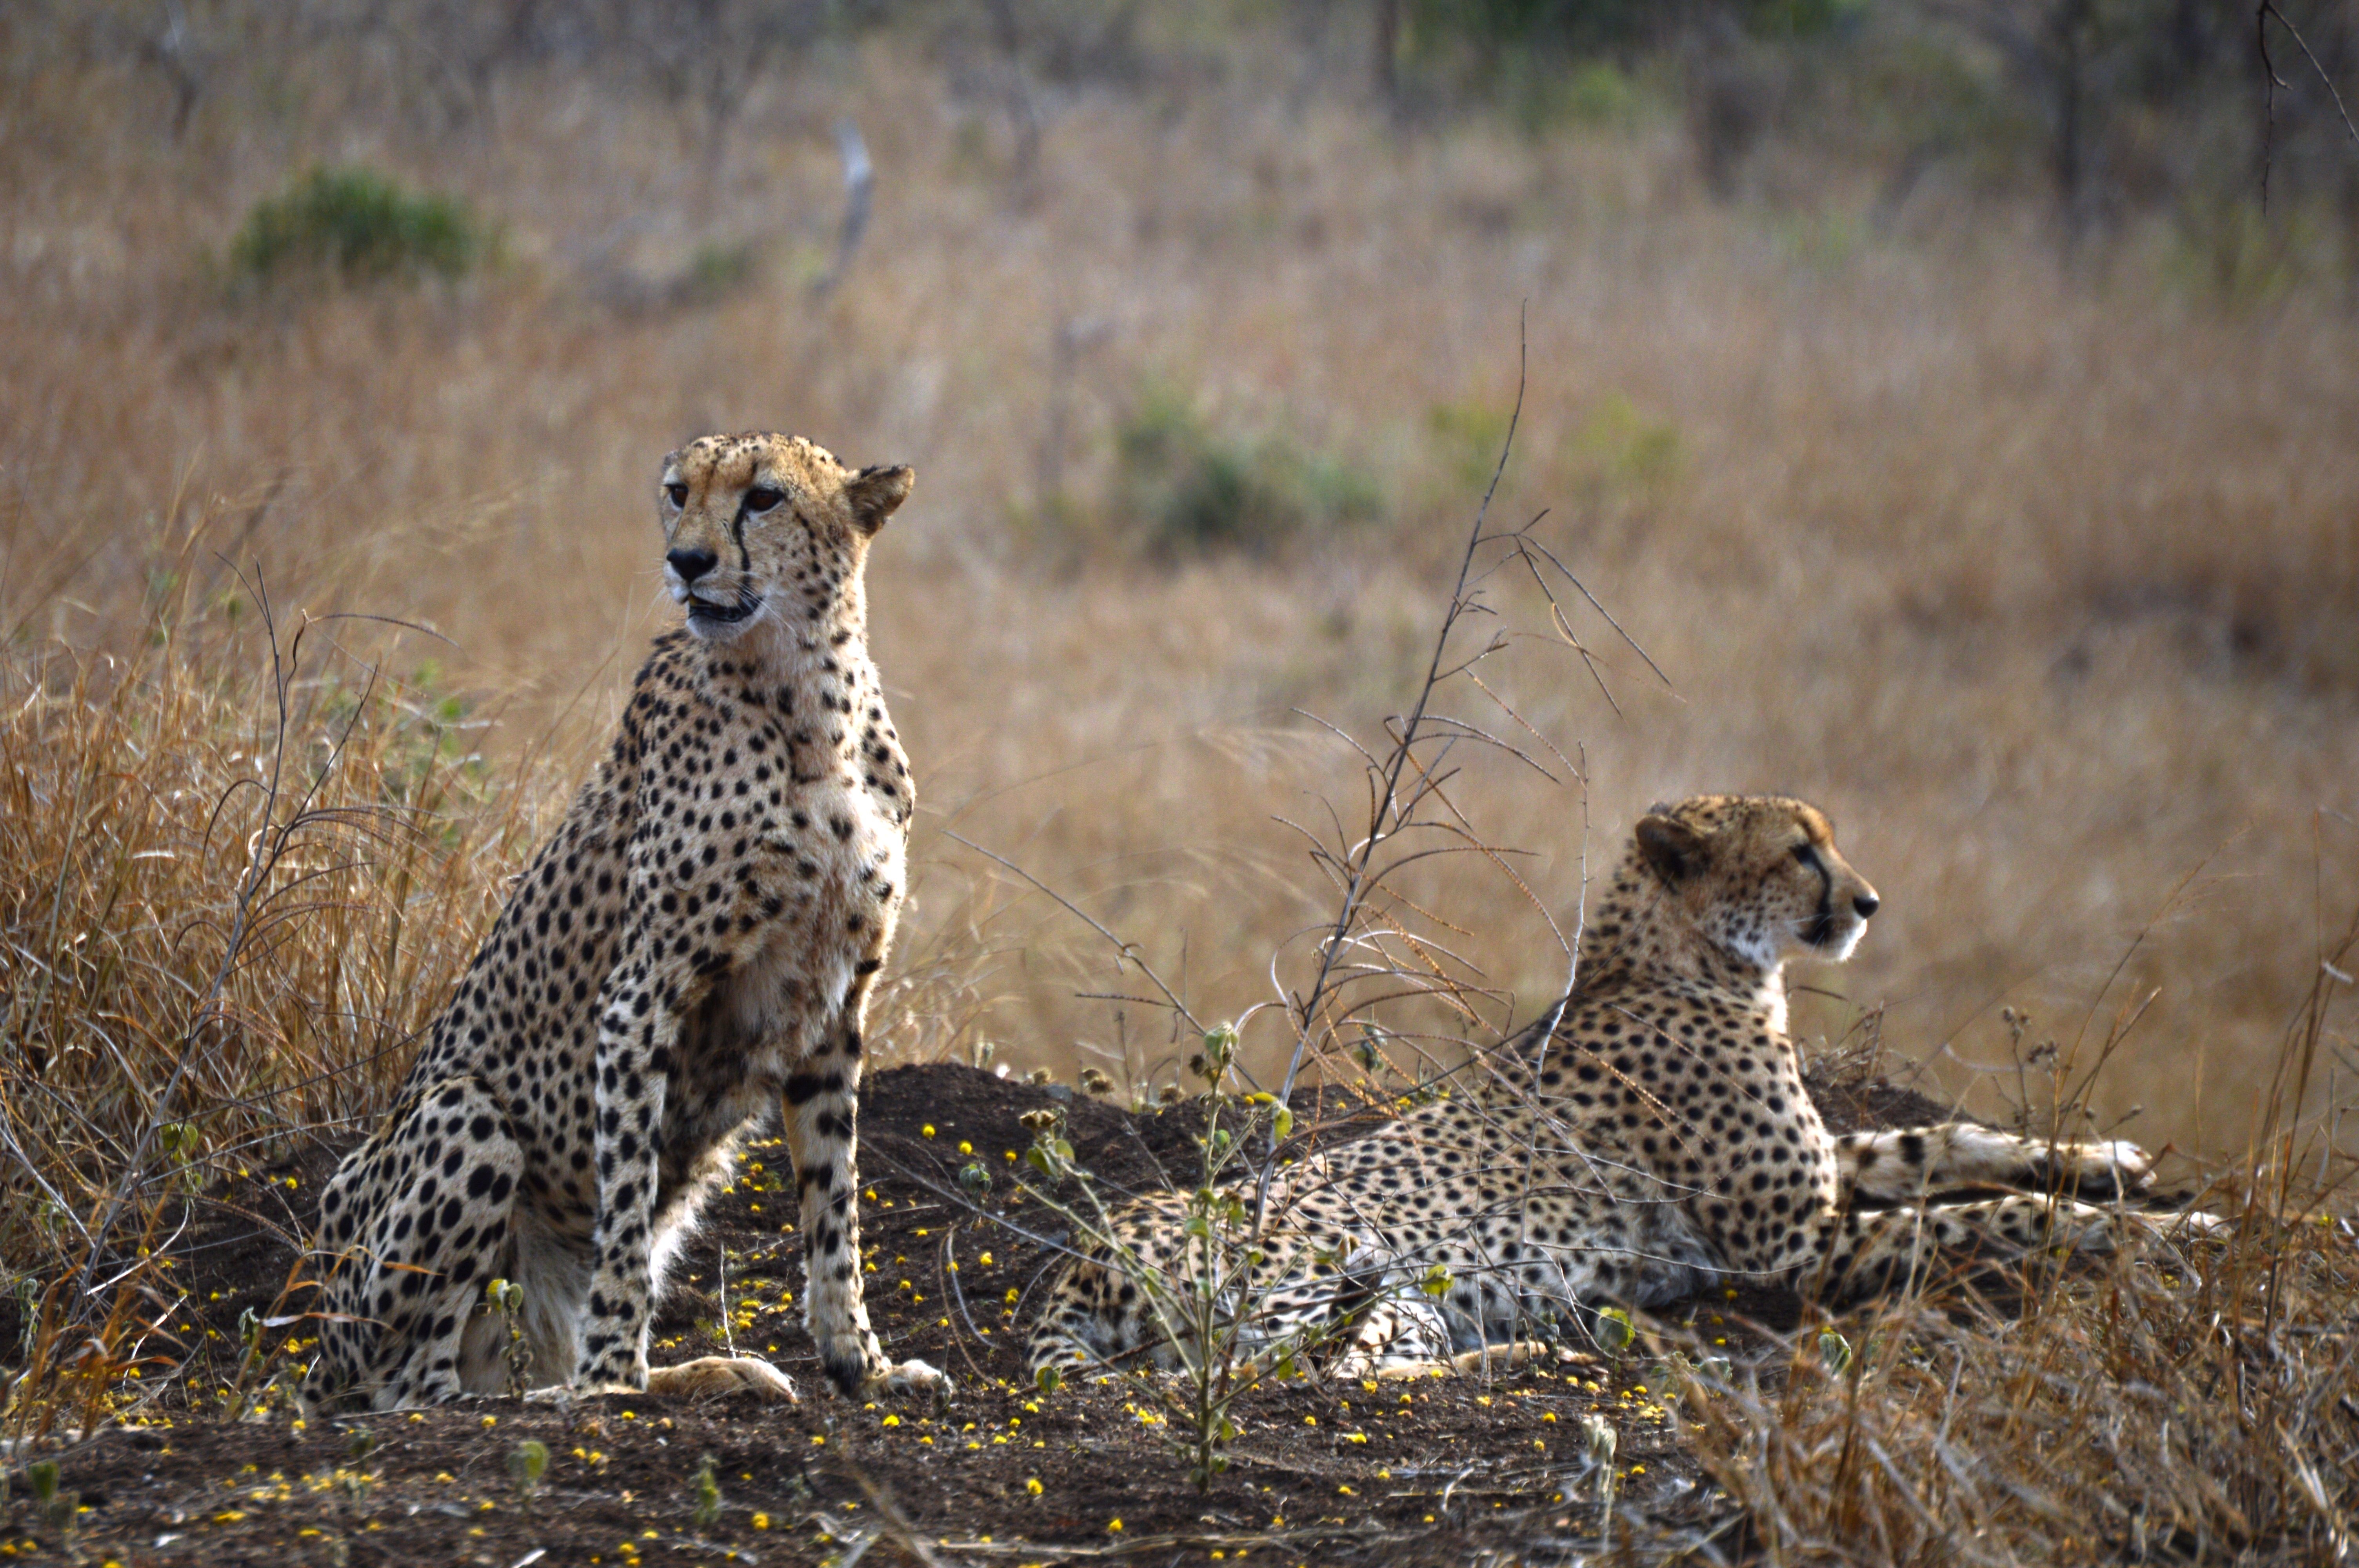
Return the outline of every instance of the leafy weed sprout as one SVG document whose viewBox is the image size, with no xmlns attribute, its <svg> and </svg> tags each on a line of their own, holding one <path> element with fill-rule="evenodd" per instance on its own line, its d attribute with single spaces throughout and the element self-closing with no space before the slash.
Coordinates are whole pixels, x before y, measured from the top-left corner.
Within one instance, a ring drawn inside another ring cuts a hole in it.
<svg viewBox="0 0 2359 1568">
<path fill-rule="evenodd" d="M 1290 1377 L 1327 1338 L 1315 1325 L 1271 1336 L 1261 1325 L 1268 1288 L 1255 1278 L 1265 1259 L 1261 1235 L 1235 1178 L 1252 1167 L 1245 1152 L 1258 1136 L 1282 1145 L 1291 1131 L 1291 1112 L 1268 1096 L 1235 1097 L 1222 1093 L 1236 1050 L 1236 1032 L 1225 1024 L 1206 1032 L 1198 1063 L 1208 1087 L 1196 1182 L 1186 1195 L 1179 1224 L 1188 1241 L 1184 1262 L 1174 1271 L 1147 1267 L 1120 1238 L 1116 1206 L 1108 1202 L 1090 1173 L 1077 1163 L 1060 1111 L 1037 1110 L 1023 1119 L 1035 1138 L 1016 1179 L 1030 1199 L 1063 1218 L 1109 1254 L 1141 1291 L 1158 1335 L 1153 1356 L 1113 1362 L 1137 1398 L 1155 1407 L 1150 1422 L 1188 1464 L 1190 1484 L 1206 1492 L 1228 1465 L 1226 1450 L 1239 1433 L 1234 1412 L 1237 1400 L 1270 1378 Z M 1043 1368 L 1043 1392 L 1055 1392 L 1058 1373 Z M 1078 1185 L 1078 1203 L 1060 1196 L 1060 1183 Z"/>
<path fill-rule="evenodd" d="M 1501 571 L 1520 570 L 1547 598 L 1556 635 L 1582 659 L 1610 703 L 1600 666 L 1578 638 L 1552 585 L 1568 582 L 1608 624 L 1613 620 L 1530 530 L 1490 531 L 1488 513 L 1523 410 L 1520 390 L 1458 566 L 1458 578 L 1411 710 L 1392 720 L 1384 751 L 1353 743 L 1369 786 L 1366 828 L 1356 836 L 1300 831 L 1335 897 L 1334 914 L 1319 925 L 1306 983 L 1279 1002 L 1290 1044 L 1282 1076 L 1270 1089 L 1253 1083 L 1239 1059 L 1240 1031 L 1266 1004 L 1237 1023 L 1208 1027 L 1134 948 L 1011 862 L 970 844 L 1090 924 L 1147 980 L 1174 1021 L 1203 1042 L 1190 1068 L 1205 1083 L 1199 1167 L 1175 1214 L 1187 1245 L 1176 1269 L 1147 1268 L 1122 1238 L 1119 1209 L 1077 1163 L 1060 1110 L 1029 1112 L 1028 1196 L 1073 1227 L 1075 1251 L 1109 1260 L 1139 1292 L 1155 1329 L 1149 1354 L 1107 1363 L 1105 1371 L 1125 1378 L 1187 1462 L 1191 1484 L 1207 1491 L 1225 1467 L 1238 1400 L 1267 1381 L 1312 1370 L 1370 1308 L 1402 1292 L 1444 1298 L 1454 1282 L 1448 1271 L 1313 1254 L 1301 1260 L 1333 1291 L 1333 1312 L 1306 1314 L 1281 1330 L 1267 1318 L 1273 1290 L 1303 1286 L 1287 1269 L 1259 1277 L 1288 1209 L 1287 1174 L 1307 1145 L 1295 1136 L 1293 1096 L 1313 1066 L 1362 1110 L 1403 1105 L 1444 1089 L 1429 1070 L 1404 1094 L 1391 1047 L 1419 1050 L 1436 1035 L 1463 1050 L 1485 1012 L 1512 1011 L 1452 949 L 1455 930 L 1421 911 L 1402 873 L 1433 855 L 1475 854 L 1501 870 L 1522 898 L 1538 903 L 1507 866 L 1512 852 L 1484 841 L 1448 794 L 1461 748 L 1495 749 L 1557 784 L 1563 780 L 1527 751 L 1440 705 L 1445 693 L 1473 692 L 1538 741 L 1537 734 L 1474 671 L 1511 644 L 1500 633 L 1470 648 L 1462 629 L 1492 613 L 1484 585 Z M 960 1179 L 970 1204 L 988 1193 L 989 1173 L 972 1166 Z M 1559 771 L 1580 782 L 1579 766 L 1551 752 Z M 1578 940 L 1557 934 L 1569 969 Z M 1079 1199 L 1061 1197 L 1057 1184 L 1076 1182 Z M 1242 1095 L 1228 1088 L 1233 1074 L 1249 1085 Z"/>
</svg>

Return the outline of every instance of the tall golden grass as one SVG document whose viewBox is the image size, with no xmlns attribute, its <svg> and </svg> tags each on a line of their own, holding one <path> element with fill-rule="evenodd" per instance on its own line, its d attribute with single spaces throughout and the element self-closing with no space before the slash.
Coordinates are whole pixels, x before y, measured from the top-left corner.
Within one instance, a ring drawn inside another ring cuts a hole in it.
<svg viewBox="0 0 2359 1568">
<path fill-rule="evenodd" d="M 187 1198 L 219 1173 L 280 1161 L 306 1140 L 347 1132 L 382 1105 L 531 843 L 535 791 L 506 786 L 483 767 L 473 744 L 481 730 L 454 702 L 393 679 L 339 643 L 350 621 L 283 619 L 264 578 L 207 572 L 203 518 L 168 563 L 121 653 L 40 650 L 0 665 L 0 916 L 10 941 L 0 964 L 0 1141 L 8 1154 L 0 1257 L 13 1278 L 27 1354 L 13 1374 L 47 1398 L 16 1401 L 17 1435 L 46 1430 L 71 1403 L 85 1429 L 113 1407 L 124 1375 L 147 1360 L 172 1366 L 185 1348 L 164 1326 L 180 1297 L 171 1274 Z"/>
<path fill-rule="evenodd" d="M 1270 999 L 1272 954 L 1300 953 L 1325 899 L 1284 824 L 1356 787 L 1353 759 L 1310 713 L 1366 735 L 1414 688 L 1463 520 L 1514 395 L 1519 314 L 1531 349 L 1524 427 L 1497 514 L 1538 527 L 1670 677 L 1580 620 L 1603 687 L 1567 665 L 1529 585 L 1484 585 L 1513 643 L 1485 678 L 1586 774 L 1582 786 L 1473 759 L 1462 782 L 1539 906 L 1501 900 L 1489 870 L 1438 867 L 1408 885 L 1457 925 L 1503 1027 L 1529 1017 L 1563 980 L 1547 918 L 1578 909 L 1589 857 L 1655 797 L 1776 786 L 1824 803 L 1886 902 L 1863 957 L 1798 1017 L 1831 1037 L 1881 1004 L 1890 1067 L 2000 1113 L 2016 1081 L 2003 1006 L 2032 1015 L 2032 1040 L 2106 1044 L 2094 1119 L 2217 1164 L 2289 1128 L 2332 1180 L 2359 1069 L 2337 1012 L 2294 1099 L 2273 1085 L 2279 1044 L 2359 887 L 2351 823 L 2359 769 L 2359 324 L 2332 287 L 2218 297 L 2158 225 L 2064 254 L 2033 210 L 1930 182 L 1890 211 L 1858 163 L 1795 164 L 1767 195 L 1724 205 L 1705 195 L 1673 107 L 1528 135 L 1476 116 L 1408 132 L 1266 38 L 1147 84 L 1038 87 L 1031 150 L 997 97 L 892 33 L 779 64 L 718 144 L 682 108 L 586 71 L 516 67 L 472 119 L 427 114 L 398 48 L 262 28 L 174 135 L 166 86 L 130 52 L 54 48 L 23 24 L 0 99 L 0 630 L 6 633 L 0 902 L 10 1264 L 70 1255 L 129 1190 L 158 1201 L 174 1158 L 222 1157 L 369 1109 L 501 896 L 502 877 L 586 766 L 661 609 L 647 491 L 658 454 L 706 427 L 786 427 L 921 475 L 873 564 L 874 642 L 920 776 L 915 881 L 882 1047 L 1171 1075 L 1180 1055 L 1151 1015 L 1087 995 L 1122 989 L 1096 937 L 960 838 L 1009 858 L 1134 941 L 1209 1019 Z M 459 285 L 257 290 L 226 276 L 230 237 L 250 206 L 323 162 L 362 163 L 467 199 L 501 227 L 501 264 Z M 1258 557 L 1157 561 L 1125 512 L 1117 430 L 1158 398 L 1245 449 L 1278 442 L 1358 470 L 1382 510 Z M 857 123 L 879 169 L 875 220 L 842 287 L 817 296 L 841 208 L 832 126 Z M 754 258 L 742 282 L 694 296 L 669 287 L 714 254 Z M 1284 1041 L 1247 1030 L 1246 1061 L 1266 1068 Z"/>
</svg>

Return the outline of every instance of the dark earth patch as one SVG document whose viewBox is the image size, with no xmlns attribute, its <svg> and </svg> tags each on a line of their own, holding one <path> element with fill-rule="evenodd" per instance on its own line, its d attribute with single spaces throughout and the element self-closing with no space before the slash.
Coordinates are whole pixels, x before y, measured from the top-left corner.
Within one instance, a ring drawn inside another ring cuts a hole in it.
<svg viewBox="0 0 2359 1568">
<path fill-rule="evenodd" d="M 891 1356 L 923 1356 L 958 1380 L 953 1408 L 884 1400 L 858 1407 L 828 1394 L 799 1321 L 799 1242 L 781 1145 L 749 1147 L 734 1186 L 713 1203 L 658 1319 L 658 1363 L 734 1349 L 776 1360 L 804 1391 L 799 1408 L 608 1397 L 561 1407 L 498 1399 L 430 1411 L 299 1421 L 283 1397 L 240 1422 L 222 1418 L 241 1360 L 241 1318 L 300 1312 L 282 1290 L 336 1151 L 318 1146 L 207 1196 L 175 1248 L 188 1296 L 147 1374 L 162 1390 L 140 1422 L 56 1453 L 82 1507 L 70 1539 L 49 1526 L 14 1473 L 0 1556 L 139 1564 L 808 1563 L 865 1552 L 870 1562 L 1030 1563 L 1121 1557 L 1169 1562 L 1458 1563 L 1488 1552 L 1531 1562 L 1593 1554 L 1601 1523 L 1581 1417 L 1602 1412 L 1619 1432 L 1622 1530 L 1689 1541 L 1738 1528 L 1683 1453 L 1643 1352 L 1475 1375 L 1375 1383 L 1291 1380 L 1246 1400 L 1232 1469 L 1201 1497 L 1150 1410 L 1112 1384 L 1038 1392 L 1022 1365 L 1021 1336 L 1054 1255 L 1021 1232 L 1054 1239 L 1064 1224 L 1036 1203 L 1010 1204 L 1026 1111 L 1062 1102 L 1080 1159 L 1109 1193 L 1158 1187 L 1196 1169 L 1199 1105 L 1135 1116 L 1102 1102 L 940 1064 L 881 1073 L 864 1094 L 862 1162 L 869 1310 Z M 1792 1325 L 1799 1303 L 1765 1292 L 1694 1305 L 1693 1333 L 1773 1365 L 1781 1353 L 1758 1325 Z M 1907 1091 L 1876 1085 L 1820 1090 L 1837 1126 L 1938 1119 L 1942 1108 Z M 517 1497 L 509 1463 L 527 1438 L 547 1445 L 549 1467 L 529 1499 Z M 995 1173 L 981 1214 L 962 1195 L 957 1173 L 972 1161 Z M 701 1523 L 696 1473 L 708 1454 L 720 1500 Z M 266 1347 L 304 1328 L 264 1329 Z"/>
</svg>

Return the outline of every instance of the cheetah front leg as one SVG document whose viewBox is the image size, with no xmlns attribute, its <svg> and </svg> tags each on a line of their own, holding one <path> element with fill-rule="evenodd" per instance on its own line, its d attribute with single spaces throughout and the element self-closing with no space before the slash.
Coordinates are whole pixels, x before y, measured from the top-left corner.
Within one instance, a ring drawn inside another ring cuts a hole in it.
<svg viewBox="0 0 2359 1568">
<path fill-rule="evenodd" d="M 1818 1258 L 1796 1281 L 1809 1293 L 1832 1305 L 1855 1302 L 1920 1278 L 1938 1261 L 1948 1260 L 1970 1268 L 2010 1261 L 2041 1249 L 2101 1254 L 2157 1238 L 2172 1219 L 2190 1228 L 2208 1228 L 2209 1216 L 2157 1217 L 2160 1223 L 2066 1198 L 2018 1195 L 1955 1204 L 1930 1204 L 1879 1210 L 1853 1210 L 1828 1216 L 1820 1230 Z"/>
<path fill-rule="evenodd" d="M 1423 1294 L 1416 1281 L 1402 1281 L 1357 1316 L 1350 1326 L 1350 1337 L 1335 1368 L 1339 1376 L 1347 1379 L 1396 1379 L 1418 1377 L 1453 1364 L 1451 1337 L 1447 1317 L 1440 1304 Z"/>
<path fill-rule="evenodd" d="M 947 1402 L 951 1385 L 946 1376 L 920 1358 L 896 1364 L 886 1358 L 864 1313 L 858 1210 L 857 1112 L 864 985 L 856 985 L 845 1007 L 782 1087 L 785 1130 L 798 1186 L 806 1255 L 805 1322 L 831 1382 L 848 1399 L 886 1390 L 927 1390 Z"/>
<path fill-rule="evenodd" d="M 651 1312 L 653 1221 L 658 1183 L 658 1141 L 668 1085 L 656 1065 L 677 1056 L 682 1025 L 677 997 L 664 998 L 657 968 L 643 956 L 614 971 L 601 1009 L 595 1089 L 593 1153 L 597 1199 L 591 1286 L 585 1305 L 580 1366 L 574 1380 L 578 1392 L 636 1391 L 647 1388 L 647 1340 Z"/>
<path fill-rule="evenodd" d="M 614 971 L 601 1012 L 593 1148 L 598 1194 L 590 1288 L 583 1317 L 582 1357 L 573 1392 L 647 1392 L 687 1396 L 747 1391 L 777 1403 L 796 1400 L 792 1381 L 768 1363 L 751 1357 L 705 1357 L 650 1371 L 647 1361 L 657 1239 L 654 1229 L 662 1128 L 669 1087 L 667 1067 L 678 1059 L 692 977 L 667 969 L 645 957 Z"/>
<path fill-rule="evenodd" d="M 2081 1197 L 2104 1197 L 2140 1192 L 2149 1184 L 2153 1158 L 2133 1143 L 2111 1141 L 2081 1142 L 2031 1139 L 1966 1121 L 1848 1135 L 1834 1140 L 1839 1171 L 1844 1190 L 1875 1202 L 1906 1202 L 1945 1188 L 1972 1186 L 2064 1187 Z"/>
</svg>

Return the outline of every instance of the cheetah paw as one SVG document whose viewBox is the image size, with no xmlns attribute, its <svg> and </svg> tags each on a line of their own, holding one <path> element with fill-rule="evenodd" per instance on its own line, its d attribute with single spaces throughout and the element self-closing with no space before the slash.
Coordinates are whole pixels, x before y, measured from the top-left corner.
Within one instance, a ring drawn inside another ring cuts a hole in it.
<svg viewBox="0 0 2359 1568">
<path fill-rule="evenodd" d="M 922 1359 L 912 1358 L 904 1362 L 891 1365 L 886 1374 L 872 1386 L 889 1393 L 929 1393 L 938 1408 L 946 1408 L 952 1403 L 953 1384 L 949 1377 Z"/>
<path fill-rule="evenodd" d="M 2236 1227 L 2234 1217 L 2197 1208 L 2188 1208 L 2158 1215 L 2154 1218 L 2169 1234 L 2182 1238 L 2224 1238 Z"/>
<path fill-rule="evenodd" d="M 2154 1156 L 2136 1144 L 2122 1141 L 2104 1141 L 2058 1146 L 2054 1157 L 2064 1165 L 2067 1181 L 2088 1195 L 2114 1190 L 2125 1195 L 2139 1193 L 2150 1185 Z"/>
<path fill-rule="evenodd" d="M 650 1370 L 647 1390 L 650 1395 L 707 1398 L 750 1392 L 767 1404 L 795 1404 L 799 1400 L 791 1379 L 767 1362 L 753 1357 L 709 1357 Z"/>
</svg>

